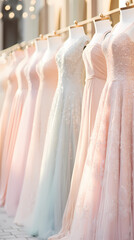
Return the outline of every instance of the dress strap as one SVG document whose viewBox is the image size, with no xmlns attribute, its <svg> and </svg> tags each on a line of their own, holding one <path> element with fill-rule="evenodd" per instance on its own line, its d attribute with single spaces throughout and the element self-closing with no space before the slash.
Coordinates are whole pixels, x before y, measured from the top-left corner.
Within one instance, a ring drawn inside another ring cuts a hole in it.
<svg viewBox="0 0 134 240">
<path fill-rule="evenodd" d="M 103 34 L 102 39 L 103 41 L 105 39 L 107 35 L 111 33 L 110 29 L 109 31 L 107 31 Z"/>
</svg>

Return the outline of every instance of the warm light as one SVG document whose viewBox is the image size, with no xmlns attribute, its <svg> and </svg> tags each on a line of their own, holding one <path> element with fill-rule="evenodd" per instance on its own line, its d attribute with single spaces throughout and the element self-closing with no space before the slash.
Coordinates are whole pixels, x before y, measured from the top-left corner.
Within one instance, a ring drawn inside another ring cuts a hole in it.
<svg viewBox="0 0 134 240">
<path fill-rule="evenodd" d="M 33 12 L 35 10 L 34 6 L 30 6 L 29 9 L 30 12 Z"/>
<path fill-rule="evenodd" d="M 31 17 L 32 20 L 36 19 L 36 15 L 34 14 L 32 14 Z"/>
<path fill-rule="evenodd" d="M 18 11 L 21 11 L 23 7 L 22 4 L 18 4 L 16 7 L 17 12 Z"/>
<path fill-rule="evenodd" d="M 36 0 L 31 0 L 30 4 L 33 5 L 37 4 L 36 3 Z"/>
<path fill-rule="evenodd" d="M 0 19 L 2 19 L 3 15 L 1 11 L 0 14 Z"/>
<path fill-rule="evenodd" d="M 22 16 L 23 18 L 27 18 L 28 17 L 28 13 L 26 12 L 24 12 Z"/>
<path fill-rule="evenodd" d="M 14 12 L 10 12 L 9 14 L 9 18 L 12 19 L 16 16 L 15 15 Z"/>
<path fill-rule="evenodd" d="M 6 5 L 5 8 L 6 11 L 8 11 L 12 8 L 11 7 L 10 5 Z"/>
</svg>

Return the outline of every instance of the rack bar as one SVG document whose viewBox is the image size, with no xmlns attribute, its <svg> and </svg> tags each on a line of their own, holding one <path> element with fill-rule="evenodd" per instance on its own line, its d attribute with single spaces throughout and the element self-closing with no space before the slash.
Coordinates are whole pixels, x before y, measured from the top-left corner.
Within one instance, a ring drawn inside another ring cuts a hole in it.
<svg viewBox="0 0 134 240">
<path fill-rule="evenodd" d="M 78 23 L 80 25 L 84 25 L 89 24 L 96 20 L 100 19 L 100 16 L 99 15 L 92 18 L 88 19 L 87 19 Z M 1 51 L 0 54 L 5 53 L 3 52 L 7 53 L 11 53 L 10 52 L 15 50 L 16 48 L 22 44 L 21 42 L 20 44 L 16 44 L 6 49 Z M 103 13 L 104 16 L 108 16 L 109 14 L 109 16 L 113 14 L 118 13 L 120 10 L 120 8 L 116 8 L 116 9 L 106 12 Z M 64 28 L 60 29 L 56 31 L 56 34 L 62 34 L 68 31 L 69 27 L 74 25 L 69 25 L 71 26 L 68 26 Z M 31 40 L 24 44 L 27 45 L 34 41 L 36 39 L 32 39 L 34 40 Z M 45 35 L 44 36 L 46 37 L 51 35 L 54 33 L 49 33 Z M 132 4 L 128 5 L 130 6 L 134 6 L 133 2 Z"/>
</svg>

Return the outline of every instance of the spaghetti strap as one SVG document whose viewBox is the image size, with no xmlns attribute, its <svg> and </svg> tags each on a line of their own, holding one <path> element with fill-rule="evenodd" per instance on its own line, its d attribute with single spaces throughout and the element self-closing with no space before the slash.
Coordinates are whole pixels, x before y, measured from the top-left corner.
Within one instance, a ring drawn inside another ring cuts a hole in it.
<svg viewBox="0 0 134 240">
<path fill-rule="evenodd" d="M 109 31 L 106 31 L 102 36 L 102 42 L 104 40 L 109 33 L 111 33 L 110 29 Z"/>
</svg>

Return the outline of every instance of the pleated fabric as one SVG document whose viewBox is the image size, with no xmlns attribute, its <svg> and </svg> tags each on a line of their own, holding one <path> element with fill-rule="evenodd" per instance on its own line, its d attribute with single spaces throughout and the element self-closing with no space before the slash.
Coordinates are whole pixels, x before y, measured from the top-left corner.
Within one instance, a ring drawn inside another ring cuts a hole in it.
<svg viewBox="0 0 134 240">
<path fill-rule="evenodd" d="M 53 240 L 60 239 L 67 235 L 70 230 L 74 214 L 74 211 L 80 184 L 82 176 L 88 149 L 88 147 L 94 126 L 97 111 L 101 94 L 106 81 L 107 73 L 106 61 L 103 53 L 101 47 L 102 42 L 105 34 L 101 34 L 98 39 L 97 43 L 91 40 L 91 41 L 86 47 L 83 53 L 83 59 L 85 64 L 86 72 L 86 82 L 84 90 L 82 106 L 82 114 L 80 132 L 75 161 L 73 173 L 72 178 L 70 191 L 64 214 L 62 223 L 62 227 L 60 231 L 57 235 L 51 237 L 48 239 Z"/>
<path fill-rule="evenodd" d="M 23 108 L 24 104 L 27 94 L 27 82 L 26 77 L 24 72 L 25 70 L 25 66 L 26 66 L 33 51 L 30 50 L 32 48 L 29 48 L 26 53 L 26 57 L 24 54 L 22 60 L 18 65 L 16 69 L 16 73 L 18 85 L 18 88 L 13 99 L 11 111 L 8 124 L 6 133 L 5 138 L 3 150 L 2 161 L 2 168 L 3 196 L 6 196 L 6 191 L 8 180 L 13 155 L 16 139 L 20 122 Z M 29 50 L 29 55 L 28 56 L 28 52 Z"/>
<path fill-rule="evenodd" d="M 25 171 L 26 164 L 30 141 L 31 141 L 31 135 L 33 124 L 34 114 L 39 84 L 39 78 L 36 71 L 36 66 L 44 53 L 42 52 L 35 52 L 32 57 L 30 61 L 30 63 L 26 71 L 26 75 L 28 83 L 28 91 L 26 99 L 24 105 L 23 109 L 20 123 L 17 136 L 14 150 L 9 178 L 7 188 L 7 192 L 5 206 L 7 213 L 12 216 L 15 216 L 19 202 Z"/>
<path fill-rule="evenodd" d="M 128 36 L 128 28 L 119 34 L 110 34 L 105 40 L 103 44 L 103 49 L 107 62 L 107 71 L 108 75 L 106 83 L 101 96 L 92 137 L 89 146 L 78 195 L 73 219 L 70 232 L 64 239 L 75 240 L 73 239 L 94 240 L 120 240 L 127 239 L 131 240 L 134 238 L 133 225 L 134 214 L 133 212 L 134 206 L 133 202 L 134 194 L 133 162 L 134 156 L 134 126 L 133 122 L 134 114 L 134 101 L 133 97 L 134 87 L 134 43 Z M 130 24 L 130 30 L 133 31 L 133 26 Z"/>
<path fill-rule="evenodd" d="M 53 53 L 48 59 L 48 54 L 46 53 L 41 61 L 37 67 L 37 70 L 40 77 L 40 82 L 35 111 L 31 141 L 30 145 L 25 173 L 23 186 L 20 198 L 18 209 L 16 214 L 15 221 L 18 224 L 25 225 L 28 219 L 31 215 L 33 211 L 35 203 L 37 191 L 39 183 L 39 179 L 42 160 L 47 127 L 49 115 L 55 91 L 57 86 L 58 78 L 58 72 L 55 59 L 55 54 L 57 53 Z"/>
<path fill-rule="evenodd" d="M 2 157 L 4 145 L 5 137 L 9 120 L 11 110 L 12 106 L 13 99 L 15 95 L 18 86 L 17 83 L 17 78 L 15 72 L 17 67 L 19 63 L 22 59 L 21 56 L 22 56 L 19 51 L 16 51 L 16 56 L 12 56 L 12 58 L 7 70 L 8 72 L 9 70 L 8 80 L 8 84 L 5 98 L 3 108 L 1 113 L 0 122 L 0 172 L 1 170 L 0 177 L 0 206 L 4 205 L 5 198 L 5 194 L 3 190 L 4 186 L 5 186 L 3 180 L 3 174 L 1 169 L 2 167 Z"/>
<path fill-rule="evenodd" d="M 6 93 L 7 88 L 8 76 L 8 70 L 7 72 L 8 66 L 8 61 L 3 57 L 1 57 L 0 60 L 0 115 L 1 117 L 2 108 L 3 110 L 4 101 Z"/>
</svg>

